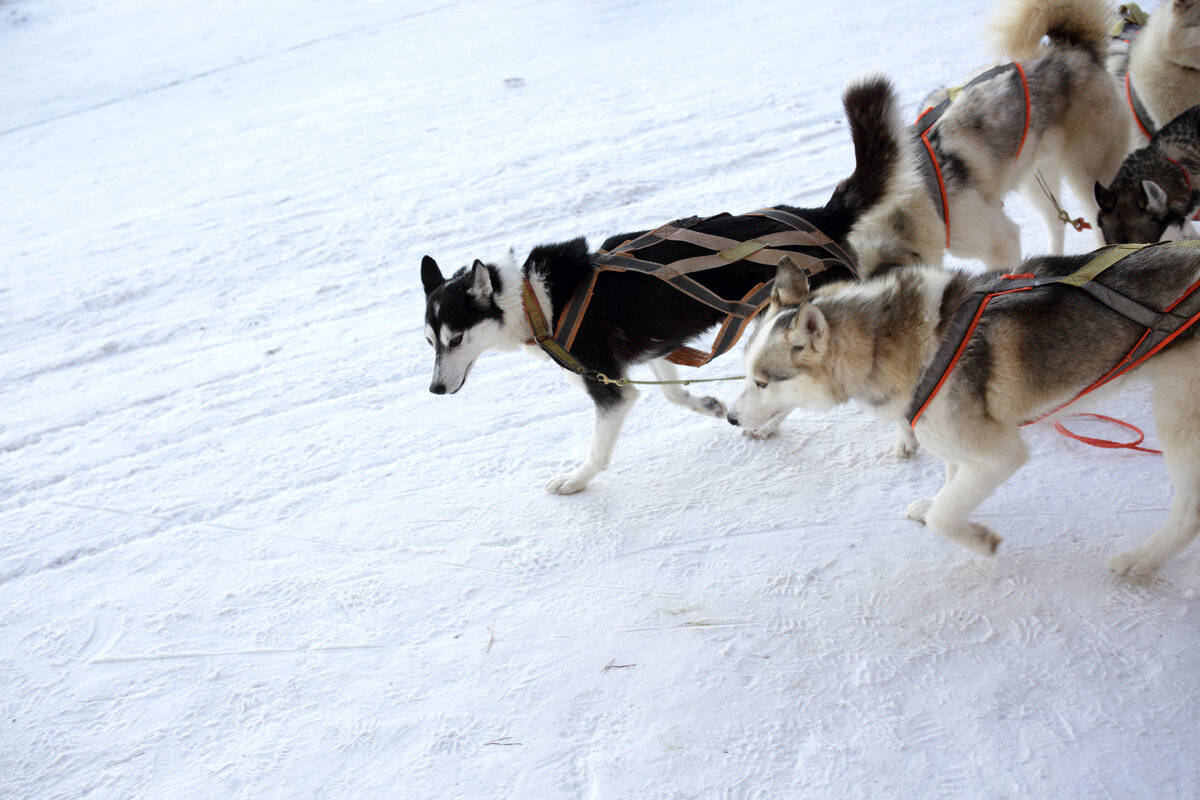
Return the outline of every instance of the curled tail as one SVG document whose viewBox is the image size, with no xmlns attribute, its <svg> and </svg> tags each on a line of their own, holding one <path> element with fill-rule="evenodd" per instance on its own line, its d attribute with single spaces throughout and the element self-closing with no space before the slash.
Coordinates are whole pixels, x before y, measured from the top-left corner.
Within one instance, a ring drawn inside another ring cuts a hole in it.
<svg viewBox="0 0 1200 800">
<path fill-rule="evenodd" d="M 854 146 L 856 165 L 854 172 L 839 184 L 832 199 L 855 219 L 882 200 L 893 177 L 905 167 L 908 126 L 903 120 L 896 91 L 890 81 L 881 75 L 873 74 L 856 79 L 846 88 L 843 103 Z"/>
<path fill-rule="evenodd" d="M 1043 37 L 1049 37 L 1052 46 L 1063 45 L 1085 48 L 1103 63 L 1107 55 L 1111 30 L 1117 18 L 1115 12 L 1106 0 L 1004 0 L 988 24 L 988 31 L 991 47 L 1002 59 L 1023 60 L 1033 57 L 1038 51 Z"/>
</svg>

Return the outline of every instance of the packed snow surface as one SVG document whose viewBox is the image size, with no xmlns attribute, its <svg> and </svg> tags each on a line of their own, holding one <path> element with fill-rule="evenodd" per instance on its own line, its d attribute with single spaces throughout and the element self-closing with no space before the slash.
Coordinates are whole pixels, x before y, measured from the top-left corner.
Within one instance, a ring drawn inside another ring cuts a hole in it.
<svg viewBox="0 0 1200 800">
<path fill-rule="evenodd" d="M 0 388 L 0 798 L 1193 798 L 1200 795 L 1200 546 L 1188 550 L 1147 582 L 1113 578 L 1104 561 L 1144 539 L 1165 519 L 1170 491 L 1161 457 L 1085 447 L 1042 424 L 1027 429 L 1032 461 L 976 512 L 1006 539 L 994 560 L 974 556 L 902 517 L 907 503 L 938 488 L 942 465 L 925 451 L 906 462 L 891 456 L 892 427 L 854 407 L 790 417 L 777 438 L 760 442 L 645 391 L 606 470 L 579 496 L 552 496 L 542 487 L 584 454 L 592 406 L 553 366 L 518 353 L 485 354 L 458 395 L 432 396 L 418 264 L 427 252 L 450 268 L 582 234 L 591 241 L 698 213 L 743 212 L 774 203 L 820 205 L 854 164 L 840 97 L 847 80 L 869 68 L 888 72 L 913 112 L 926 92 L 989 62 L 982 33 L 993 2 L 553 1 L 430 3 L 230 0 L 0 1 Z M 1135 387 L 1097 407 L 1153 432 L 1148 393 Z M 1029 254 L 1044 247 L 1042 223 L 1018 196 L 1008 202 Z M 738 374 L 733 354 L 702 369 L 705 378 Z M 1071 252 L 1091 250 L 1093 235 L 1067 232 Z M 730 401 L 736 382 L 706 389 Z M 1074 422 L 1086 434 L 1124 434 Z"/>
</svg>

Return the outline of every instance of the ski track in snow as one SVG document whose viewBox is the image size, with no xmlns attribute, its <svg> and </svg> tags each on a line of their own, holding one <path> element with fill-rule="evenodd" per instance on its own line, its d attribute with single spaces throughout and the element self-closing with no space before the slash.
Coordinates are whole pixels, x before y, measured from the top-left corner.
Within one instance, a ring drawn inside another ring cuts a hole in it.
<svg viewBox="0 0 1200 800">
<path fill-rule="evenodd" d="M 646 392 L 627 424 L 612 465 L 580 496 L 552 497 L 541 488 L 584 452 L 591 405 L 550 367 L 517 354 L 485 354 L 457 396 L 431 396 L 417 263 L 428 252 L 449 266 L 580 234 L 592 240 L 694 214 L 746 211 L 773 203 L 821 204 L 853 163 L 839 98 L 846 80 L 868 68 L 886 69 L 909 104 L 988 61 L 980 41 L 991 2 L 798 6 L 774 2 L 434 3 L 202 2 L 74 4 L 0 2 L 1 180 L 0 295 L 0 679 L 0 796 L 7 798 L 855 798 L 859 797 L 1188 798 L 1200 795 L 1197 608 L 1200 550 L 1188 550 L 1149 582 L 1115 580 L 1104 560 L 1147 536 L 1165 517 L 1170 494 L 1161 458 L 1083 448 L 1039 424 L 1028 431 L 1032 460 L 977 512 L 1005 538 L 997 559 L 977 559 L 902 517 L 907 502 L 936 490 L 942 467 L 924 452 L 903 463 L 890 456 L 893 429 L 852 408 L 789 418 L 778 438 L 759 443 Z M 1149 395 L 1135 387 L 1099 406 L 1150 431 Z M 1009 203 L 1030 253 L 1044 243 L 1040 221 L 1017 197 Z M 732 355 L 701 371 L 711 378 L 740 369 Z M 1090 250 L 1093 239 L 1068 232 L 1072 252 Z M 707 389 L 728 401 L 735 385 Z"/>
</svg>

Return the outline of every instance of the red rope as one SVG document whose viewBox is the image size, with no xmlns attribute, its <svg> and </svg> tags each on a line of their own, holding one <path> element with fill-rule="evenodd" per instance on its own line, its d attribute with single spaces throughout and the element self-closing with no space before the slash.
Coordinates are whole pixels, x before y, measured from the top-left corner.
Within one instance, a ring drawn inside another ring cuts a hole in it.
<svg viewBox="0 0 1200 800">
<path fill-rule="evenodd" d="M 1131 442 L 1120 442 L 1084 436 L 1073 432 L 1066 428 L 1061 421 L 1054 421 L 1054 429 L 1065 436 L 1095 447 L 1114 449 L 1127 449 L 1150 454 L 1162 454 L 1161 450 L 1154 449 L 1140 446 L 1145 437 L 1144 432 L 1130 423 L 1108 416 L 1092 413 L 1080 413 L 1072 416 L 1072 418 L 1088 417 L 1118 425 L 1136 434 L 1137 438 Z"/>
</svg>

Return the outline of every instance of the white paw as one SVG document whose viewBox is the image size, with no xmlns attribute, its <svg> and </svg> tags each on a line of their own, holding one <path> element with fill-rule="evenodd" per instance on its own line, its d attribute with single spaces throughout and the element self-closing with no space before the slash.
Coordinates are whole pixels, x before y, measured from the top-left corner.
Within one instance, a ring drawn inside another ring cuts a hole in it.
<svg viewBox="0 0 1200 800">
<path fill-rule="evenodd" d="M 977 523 L 964 523 L 963 528 L 955 539 L 969 549 L 986 556 L 994 556 L 1002 539 L 987 527 Z"/>
<path fill-rule="evenodd" d="M 776 416 L 756 428 L 743 428 L 743 436 L 751 439 L 760 440 L 771 438 L 777 433 L 781 425 L 783 416 Z"/>
<path fill-rule="evenodd" d="M 1109 570 L 1118 575 L 1127 576 L 1148 576 L 1157 571 L 1161 564 L 1150 558 L 1139 548 L 1134 549 L 1118 555 L 1109 560 L 1108 565 Z"/>
<path fill-rule="evenodd" d="M 898 431 L 896 440 L 894 445 L 893 454 L 897 457 L 906 459 L 911 457 L 916 453 L 919 448 L 918 442 L 910 427 L 905 426 Z"/>
<path fill-rule="evenodd" d="M 907 508 L 905 512 L 906 518 L 914 520 L 924 524 L 926 515 L 932 503 L 932 498 L 924 498 L 912 502 Z"/>
<path fill-rule="evenodd" d="M 580 492 L 586 487 L 587 481 L 578 481 L 573 476 L 561 476 L 551 480 L 545 487 L 547 492 L 560 495 L 568 495 Z"/>
</svg>

